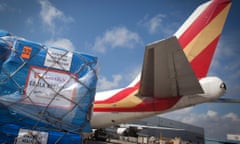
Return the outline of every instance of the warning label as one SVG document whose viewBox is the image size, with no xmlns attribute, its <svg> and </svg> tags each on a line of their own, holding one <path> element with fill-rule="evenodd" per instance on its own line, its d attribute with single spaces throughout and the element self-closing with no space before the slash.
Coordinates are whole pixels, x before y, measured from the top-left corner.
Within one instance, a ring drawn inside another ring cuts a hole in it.
<svg viewBox="0 0 240 144">
<path fill-rule="evenodd" d="M 69 71 L 71 67 L 72 58 L 73 54 L 72 52 L 62 50 L 51 48 L 49 48 L 47 52 L 46 58 L 45 59 L 44 66 L 45 66 L 58 69 Z"/>
<path fill-rule="evenodd" d="M 32 48 L 27 46 L 24 46 L 22 52 L 21 56 L 22 58 L 29 59 L 31 54 Z"/>
<path fill-rule="evenodd" d="M 55 107 L 57 107 L 61 108 L 68 109 L 72 107 L 72 100 L 74 99 L 76 86 L 74 85 L 75 81 L 74 77 L 65 72 L 35 67 L 31 67 L 29 73 L 28 72 L 28 77 L 25 88 L 24 103 L 30 103 L 36 105 Z"/>
</svg>

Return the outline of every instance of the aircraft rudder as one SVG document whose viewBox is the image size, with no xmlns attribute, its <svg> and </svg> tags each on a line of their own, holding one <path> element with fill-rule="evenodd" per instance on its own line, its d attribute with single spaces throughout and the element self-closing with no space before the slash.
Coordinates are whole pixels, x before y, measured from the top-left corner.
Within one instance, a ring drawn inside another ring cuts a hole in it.
<svg viewBox="0 0 240 144">
<path fill-rule="evenodd" d="M 231 5 L 231 0 L 213 0 L 203 4 L 199 6 L 185 22 L 179 29 L 175 34 L 179 41 L 187 58 L 191 65 L 197 77 L 201 78 L 206 76 L 213 57 L 214 53 L 222 31 L 225 22 Z"/>
</svg>

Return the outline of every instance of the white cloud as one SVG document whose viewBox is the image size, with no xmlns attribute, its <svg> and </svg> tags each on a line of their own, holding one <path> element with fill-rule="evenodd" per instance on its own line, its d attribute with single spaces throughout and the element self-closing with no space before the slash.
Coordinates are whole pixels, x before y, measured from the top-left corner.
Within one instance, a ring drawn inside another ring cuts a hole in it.
<svg viewBox="0 0 240 144">
<path fill-rule="evenodd" d="M 150 34 L 162 33 L 164 35 L 169 35 L 173 34 L 173 30 L 175 29 L 174 25 L 170 24 L 172 25 L 167 24 L 166 19 L 165 20 L 166 16 L 167 15 L 161 14 L 159 14 L 155 16 L 150 18 L 148 15 L 143 18 L 139 23 L 139 24 L 143 26 L 147 29 Z"/>
<path fill-rule="evenodd" d="M 33 18 L 31 17 L 29 17 L 27 18 L 25 23 L 28 25 L 33 25 Z"/>
<path fill-rule="evenodd" d="M 6 3 L 0 3 L 0 12 L 6 10 L 8 6 L 7 5 Z"/>
<path fill-rule="evenodd" d="M 106 77 L 102 76 L 100 76 L 98 80 L 97 91 L 107 90 L 115 88 L 118 88 L 122 79 L 122 76 L 118 74 L 114 75 L 112 75 L 112 81 L 107 79 Z"/>
<path fill-rule="evenodd" d="M 73 51 L 75 48 L 73 44 L 69 39 L 63 38 L 58 38 L 58 39 L 46 41 L 45 44 L 51 46 L 62 48 L 63 48 Z"/>
<path fill-rule="evenodd" d="M 218 117 L 218 113 L 214 111 L 210 110 L 207 112 L 207 116 L 213 119 L 214 119 Z"/>
<path fill-rule="evenodd" d="M 222 37 L 220 40 L 218 45 L 217 46 L 213 61 L 212 66 L 212 71 L 220 72 L 222 71 L 227 72 L 231 71 L 235 71 L 240 68 L 240 62 L 239 64 L 240 59 L 239 55 L 240 53 L 237 43 L 238 43 L 238 39 L 235 38 L 235 36 L 231 36 L 230 34 L 229 38 Z M 226 65 L 225 63 L 231 63 L 230 65 Z M 228 39 L 231 38 L 230 40 Z"/>
<path fill-rule="evenodd" d="M 149 21 L 149 32 L 151 33 L 155 33 L 161 25 L 162 21 L 162 19 L 165 17 L 162 15 L 158 15 L 154 17 Z"/>
<path fill-rule="evenodd" d="M 110 30 L 107 30 L 101 37 L 97 37 L 93 46 L 93 50 L 100 53 L 105 53 L 107 49 L 112 48 L 117 48 L 121 47 L 128 48 L 134 48 L 135 45 L 140 44 L 142 43 L 140 37 L 137 33 L 131 31 L 124 27 L 116 27 Z"/>
<path fill-rule="evenodd" d="M 127 73 L 125 79 L 129 81 L 130 79 L 130 82 L 134 80 L 141 72 L 141 66 L 135 66 L 137 67 L 133 67 L 130 71 L 132 72 Z"/>
<path fill-rule="evenodd" d="M 66 23 L 73 22 L 74 19 L 72 17 L 68 16 L 67 16 L 61 11 L 55 7 L 47 0 L 40 0 L 41 8 L 40 14 L 41 18 L 43 21 L 43 23 L 47 25 L 51 33 L 52 32 L 54 35 L 56 28 L 56 21 L 60 21 Z"/>
<path fill-rule="evenodd" d="M 236 38 L 240 36 L 229 33 L 228 36 L 223 36 L 220 41 L 218 45 L 214 56 L 213 61 L 209 70 L 209 75 L 213 75 L 218 76 L 224 80 L 227 85 L 228 89 L 227 92 L 227 96 L 237 99 L 240 99 L 239 95 L 240 91 L 239 86 L 240 88 L 240 80 L 239 82 L 240 76 L 240 65 L 239 60 L 240 62 L 240 56 L 239 58 L 240 52 L 237 44 L 239 40 Z"/>
<path fill-rule="evenodd" d="M 99 76 L 97 88 L 97 91 L 109 90 L 118 88 L 122 88 L 124 85 L 124 87 L 128 85 L 133 81 L 134 81 L 136 77 L 137 77 L 140 71 L 140 68 L 138 67 L 134 67 L 134 68 L 130 70 L 126 73 L 122 75 L 120 74 L 115 74 L 110 77 L 112 78 L 108 78 L 104 76 Z"/>
<path fill-rule="evenodd" d="M 240 121 L 240 119 L 238 115 L 234 113 L 230 112 L 232 113 L 229 113 L 225 115 L 224 114 L 224 118 L 228 118 L 232 120 L 233 121 Z"/>
<path fill-rule="evenodd" d="M 205 130 L 205 136 L 209 138 L 225 138 L 226 136 L 226 134 L 231 133 L 239 134 L 240 132 L 240 126 L 239 128 L 240 123 L 240 119 L 239 115 L 236 114 L 231 112 L 224 115 L 221 115 L 215 111 L 211 110 L 209 110 L 205 113 L 196 113 L 192 111 L 194 109 L 190 108 L 186 108 L 186 109 L 181 110 L 162 115 L 161 116 L 165 117 L 179 121 L 190 124 L 197 125 L 195 126 L 203 127 Z"/>
</svg>

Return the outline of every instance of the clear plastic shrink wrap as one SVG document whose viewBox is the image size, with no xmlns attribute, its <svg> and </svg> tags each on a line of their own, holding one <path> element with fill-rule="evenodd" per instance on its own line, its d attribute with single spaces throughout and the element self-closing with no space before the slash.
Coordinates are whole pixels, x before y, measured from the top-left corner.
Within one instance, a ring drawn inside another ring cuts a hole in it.
<svg viewBox="0 0 240 144">
<path fill-rule="evenodd" d="M 83 132 L 91 132 L 90 120 L 95 93 L 97 78 L 96 70 L 97 58 L 93 56 L 76 52 L 72 52 L 66 49 L 50 47 L 34 42 L 29 41 L 12 35 L 5 31 L 0 31 L 0 113 L 1 117 L 0 122 L 0 133 L 7 133 L 7 130 L 2 128 L 4 127 L 17 126 L 13 128 L 21 128 L 51 132 L 66 132 L 79 134 Z"/>
</svg>

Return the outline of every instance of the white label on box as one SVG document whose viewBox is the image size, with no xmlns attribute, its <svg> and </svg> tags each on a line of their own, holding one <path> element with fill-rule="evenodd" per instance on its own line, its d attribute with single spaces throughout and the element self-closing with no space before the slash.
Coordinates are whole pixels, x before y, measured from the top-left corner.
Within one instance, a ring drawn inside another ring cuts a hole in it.
<svg viewBox="0 0 240 144">
<path fill-rule="evenodd" d="M 44 65 L 44 66 L 58 69 L 69 71 L 71 67 L 72 58 L 73 54 L 72 52 L 56 49 L 52 48 L 48 48 L 48 49 L 45 60 Z"/>
<path fill-rule="evenodd" d="M 26 129 L 20 129 L 18 135 L 17 139 L 16 144 L 34 144 L 38 143 L 43 144 L 47 144 L 48 140 L 48 133 L 46 132 L 35 131 Z"/>
<path fill-rule="evenodd" d="M 75 76 L 62 71 L 52 70 L 36 67 L 31 67 L 28 76 L 25 88 L 24 100 L 22 101 L 25 103 L 29 103 L 35 105 L 48 106 L 53 107 L 57 107 L 67 109 L 71 108 L 73 104 L 72 102 L 74 99 L 75 95 L 75 91 L 76 85 Z"/>
</svg>

